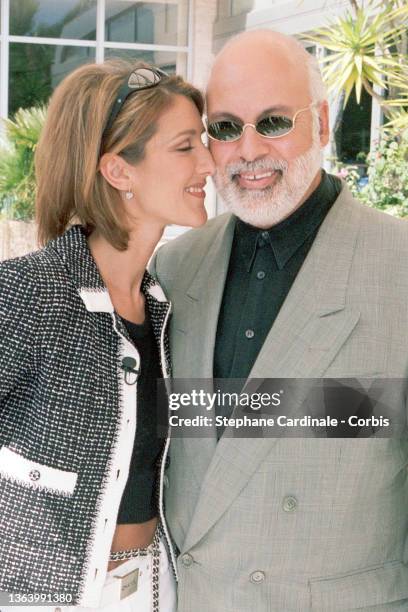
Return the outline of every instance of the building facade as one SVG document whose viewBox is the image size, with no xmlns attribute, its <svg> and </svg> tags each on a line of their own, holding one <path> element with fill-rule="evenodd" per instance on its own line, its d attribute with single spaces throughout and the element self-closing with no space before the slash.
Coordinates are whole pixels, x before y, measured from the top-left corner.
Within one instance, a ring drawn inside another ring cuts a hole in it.
<svg viewBox="0 0 408 612">
<path fill-rule="evenodd" d="M 150 61 L 169 71 L 181 74 L 199 87 L 204 88 L 214 56 L 230 37 L 245 30 L 260 28 L 272 29 L 300 37 L 327 23 L 330 18 L 345 12 L 350 5 L 348 0 L 154 0 L 140 1 L 118 0 L 11 0 L 0 0 L 0 118 L 12 116 L 16 110 L 46 102 L 55 87 L 64 76 L 81 64 L 116 56 Z M 368 97 L 363 96 L 359 106 L 352 95 L 343 117 L 348 130 L 337 134 L 339 154 L 344 162 L 354 162 L 358 152 L 368 152 L 372 139 L 377 137 L 382 118 L 378 106 Z M 208 191 L 206 203 L 210 217 L 223 209 L 212 186 Z M 170 238 L 178 234 L 182 228 L 170 228 L 166 234 Z M 331 116 L 335 117 L 337 99 L 331 101 Z M 309 52 L 318 53 L 322 51 L 310 46 Z"/>
</svg>

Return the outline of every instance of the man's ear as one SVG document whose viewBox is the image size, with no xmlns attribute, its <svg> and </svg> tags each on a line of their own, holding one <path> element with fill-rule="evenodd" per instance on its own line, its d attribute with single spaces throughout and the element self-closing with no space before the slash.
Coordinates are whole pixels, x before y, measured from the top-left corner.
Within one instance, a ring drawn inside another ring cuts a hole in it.
<svg viewBox="0 0 408 612">
<path fill-rule="evenodd" d="M 329 108 L 328 103 L 325 99 L 320 105 L 319 112 L 319 131 L 321 147 L 324 148 L 328 144 L 330 136 L 329 121 Z"/>
<path fill-rule="evenodd" d="M 123 158 L 116 154 L 106 153 L 100 158 L 99 169 L 107 182 L 120 191 L 128 191 L 131 186 L 130 166 Z"/>
</svg>

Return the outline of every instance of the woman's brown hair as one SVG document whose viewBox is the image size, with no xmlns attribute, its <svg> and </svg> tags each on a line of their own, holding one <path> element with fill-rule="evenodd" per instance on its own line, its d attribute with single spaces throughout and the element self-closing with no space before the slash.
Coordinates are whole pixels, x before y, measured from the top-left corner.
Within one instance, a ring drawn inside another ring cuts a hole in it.
<svg viewBox="0 0 408 612">
<path fill-rule="evenodd" d="M 164 78 L 154 87 L 136 92 L 129 96 L 109 130 L 104 134 L 106 124 L 118 91 L 134 69 L 151 66 L 142 62 L 132 63 L 122 60 L 109 60 L 102 64 L 91 64 L 80 67 L 64 79 L 51 97 L 46 120 L 36 149 L 35 162 L 37 183 L 36 210 L 39 240 L 42 245 L 62 234 L 74 219 L 90 232 L 96 229 L 118 250 L 127 249 L 128 233 L 118 191 L 107 182 L 98 169 L 100 157 L 107 152 L 120 155 L 134 165 L 143 158 L 146 144 L 155 131 L 157 122 L 163 111 L 170 107 L 175 95 L 183 95 L 193 102 L 201 115 L 203 111 L 203 99 L 200 91 L 178 76 L 172 75 Z"/>
</svg>

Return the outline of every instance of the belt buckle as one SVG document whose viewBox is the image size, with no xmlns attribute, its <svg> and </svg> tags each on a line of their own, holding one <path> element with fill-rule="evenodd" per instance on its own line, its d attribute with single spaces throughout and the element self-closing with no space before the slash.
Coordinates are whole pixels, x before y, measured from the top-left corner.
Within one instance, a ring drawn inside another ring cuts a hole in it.
<svg viewBox="0 0 408 612">
<path fill-rule="evenodd" d="M 122 576 L 115 576 L 113 577 L 120 581 L 120 600 L 124 599 L 130 595 L 137 591 L 138 587 L 139 571 L 139 567 Z"/>
</svg>

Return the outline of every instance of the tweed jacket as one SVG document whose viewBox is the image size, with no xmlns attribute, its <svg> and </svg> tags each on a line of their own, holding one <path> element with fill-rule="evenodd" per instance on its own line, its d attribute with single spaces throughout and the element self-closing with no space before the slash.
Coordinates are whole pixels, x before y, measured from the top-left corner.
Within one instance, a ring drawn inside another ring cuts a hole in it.
<svg viewBox="0 0 408 612">
<path fill-rule="evenodd" d="M 178 612 L 333 612 L 408 612 L 408 438 L 331 438 L 308 436 L 294 438 L 236 437 L 228 426 L 218 443 L 214 426 L 209 438 L 172 435 L 169 486 L 166 490 L 166 517 L 179 550 Z M 345 185 L 322 224 L 310 250 L 268 334 L 249 375 L 254 390 L 259 379 L 298 378 L 387 378 L 401 380 L 405 389 L 394 405 L 406 425 L 408 405 L 407 390 L 408 358 L 408 223 L 357 203 Z M 234 218 L 227 213 L 161 247 L 152 261 L 151 268 L 175 307 L 169 328 L 174 379 L 212 378 L 218 315 L 222 301 L 234 231 Z M 237 302 L 236 309 L 245 309 L 245 303 Z"/>
<path fill-rule="evenodd" d="M 97 608 L 105 577 L 118 509 L 127 478 L 136 430 L 136 384 L 125 376 L 121 360 L 131 356 L 139 369 L 140 358 L 121 320 L 115 312 L 107 290 L 89 250 L 84 229 L 74 226 L 41 250 L 29 255 L 0 263 L 0 589 L 11 592 L 52 594 L 67 593 L 72 594 L 72 603 Z M 163 377 L 169 377 L 170 367 L 166 329 L 171 307 L 158 283 L 146 273 L 142 285 L 160 352 Z M 160 513 L 174 568 L 174 557 L 163 513 L 163 480 L 169 442 L 167 438 L 158 468 L 160 474 L 158 490 Z"/>
</svg>

